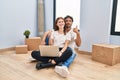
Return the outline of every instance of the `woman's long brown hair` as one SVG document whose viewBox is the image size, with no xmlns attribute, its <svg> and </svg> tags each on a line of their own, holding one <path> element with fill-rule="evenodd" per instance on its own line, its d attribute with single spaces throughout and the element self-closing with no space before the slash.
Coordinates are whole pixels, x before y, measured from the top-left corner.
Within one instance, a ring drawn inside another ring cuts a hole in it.
<svg viewBox="0 0 120 80">
<path fill-rule="evenodd" d="M 57 25 L 58 20 L 61 19 L 62 19 L 65 23 L 64 18 L 60 17 L 58 17 L 55 22 L 54 26 L 54 30 L 57 31 L 59 30 L 59 27 Z M 64 28 L 64 35 L 66 35 L 65 25 Z"/>
</svg>

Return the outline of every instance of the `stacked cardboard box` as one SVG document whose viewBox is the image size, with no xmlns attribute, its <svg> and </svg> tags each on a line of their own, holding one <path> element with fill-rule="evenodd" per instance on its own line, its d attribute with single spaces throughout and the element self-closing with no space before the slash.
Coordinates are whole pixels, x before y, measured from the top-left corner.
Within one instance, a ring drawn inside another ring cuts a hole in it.
<svg viewBox="0 0 120 80">
<path fill-rule="evenodd" d="M 96 61 L 110 65 L 114 65 L 115 64 L 120 63 L 120 46 L 116 45 L 106 44 L 94 44 L 92 47 L 92 59 Z"/>
<path fill-rule="evenodd" d="M 28 45 L 28 49 L 29 51 L 34 50 L 38 50 L 39 49 L 40 41 L 41 43 L 41 38 L 39 37 L 33 37 L 31 38 L 25 39 L 25 44 Z"/>
</svg>

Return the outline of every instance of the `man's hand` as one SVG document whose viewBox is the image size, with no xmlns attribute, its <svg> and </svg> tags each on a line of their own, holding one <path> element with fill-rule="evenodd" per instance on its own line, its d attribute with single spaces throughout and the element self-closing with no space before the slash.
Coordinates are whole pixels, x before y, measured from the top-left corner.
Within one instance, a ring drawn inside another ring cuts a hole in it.
<svg viewBox="0 0 120 80">
<path fill-rule="evenodd" d="M 46 44 L 45 41 L 41 41 L 41 45 L 45 45 Z"/>
<path fill-rule="evenodd" d="M 49 38 L 50 37 L 52 32 L 52 30 L 49 30 L 48 33 Z"/>
<path fill-rule="evenodd" d="M 79 33 L 79 30 L 77 25 L 74 29 L 73 27 L 73 32 L 78 33 Z"/>
</svg>

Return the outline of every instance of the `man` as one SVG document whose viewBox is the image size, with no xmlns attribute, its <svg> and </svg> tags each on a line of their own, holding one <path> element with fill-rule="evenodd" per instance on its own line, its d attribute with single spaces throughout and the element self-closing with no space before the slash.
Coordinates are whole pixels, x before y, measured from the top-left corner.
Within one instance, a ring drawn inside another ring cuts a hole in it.
<svg viewBox="0 0 120 80">
<path fill-rule="evenodd" d="M 72 17 L 68 15 L 69 16 L 67 16 L 64 18 L 65 22 L 65 27 L 68 35 L 69 34 L 70 34 L 72 39 L 71 40 L 70 45 L 69 43 L 69 47 L 71 47 L 73 51 L 73 53 L 71 57 L 60 66 L 59 65 L 55 66 L 55 72 L 62 76 L 63 77 L 67 77 L 69 73 L 68 68 L 73 61 L 76 55 L 75 51 L 74 50 L 75 44 L 79 47 L 81 44 L 81 40 L 79 31 L 77 27 L 76 25 L 76 27 L 72 29 L 72 27 L 71 27 L 73 22 L 73 18 Z"/>
</svg>

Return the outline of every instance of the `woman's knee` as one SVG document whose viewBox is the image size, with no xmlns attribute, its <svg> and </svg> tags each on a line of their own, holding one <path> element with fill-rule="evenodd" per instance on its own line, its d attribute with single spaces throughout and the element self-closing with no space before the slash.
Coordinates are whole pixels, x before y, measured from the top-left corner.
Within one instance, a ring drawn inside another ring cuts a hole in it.
<svg viewBox="0 0 120 80">
<path fill-rule="evenodd" d="M 31 56 L 34 58 L 39 55 L 40 55 L 40 52 L 38 51 L 32 51 Z"/>
</svg>

